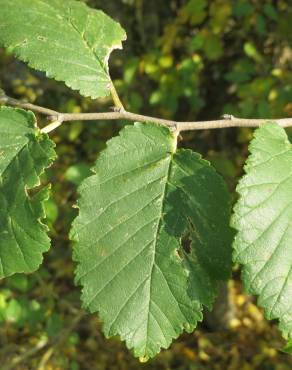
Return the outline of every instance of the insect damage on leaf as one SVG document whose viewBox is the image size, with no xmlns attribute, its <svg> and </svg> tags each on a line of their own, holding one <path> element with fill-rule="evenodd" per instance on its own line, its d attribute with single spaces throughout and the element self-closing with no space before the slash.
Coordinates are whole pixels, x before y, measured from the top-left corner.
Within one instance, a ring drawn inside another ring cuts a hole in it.
<svg viewBox="0 0 292 370">
<path fill-rule="evenodd" d="M 187 150 L 176 150 L 177 138 L 166 127 L 137 123 L 133 126 L 128 126 L 120 132 L 120 136 L 109 141 L 106 151 L 102 152 L 93 169 L 95 174 L 86 179 L 80 187 L 79 215 L 74 222 L 71 237 L 75 241 L 74 258 L 78 264 L 76 270 L 76 281 L 83 285 L 82 294 L 83 305 L 91 312 L 98 312 L 104 324 L 103 329 L 107 336 L 119 335 L 142 362 L 155 356 L 161 348 L 165 348 L 184 331 L 191 332 L 202 319 L 202 305 L 210 305 L 216 290 L 216 279 L 225 279 L 230 275 L 232 233 L 229 227 L 230 202 L 228 193 L 222 180 L 212 167 L 197 154 Z M 179 256 L 181 237 L 189 232 L 192 243 L 192 265 Z M 189 228 L 188 217 L 196 225 L 197 235 Z M 197 270 L 204 272 L 204 279 L 196 280 Z M 225 261 L 215 265 L 223 256 Z M 188 268 L 196 266 L 193 272 Z"/>
</svg>

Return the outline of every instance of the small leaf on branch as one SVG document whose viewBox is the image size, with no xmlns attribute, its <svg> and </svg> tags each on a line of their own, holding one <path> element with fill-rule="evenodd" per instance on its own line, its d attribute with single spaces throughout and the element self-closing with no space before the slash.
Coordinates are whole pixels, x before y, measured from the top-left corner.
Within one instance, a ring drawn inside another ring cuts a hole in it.
<svg viewBox="0 0 292 370">
<path fill-rule="evenodd" d="M 286 338 L 292 339 L 292 240 L 292 148 L 284 129 L 273 123 L 269 123 L 262 126 L 255 131 L 255 136 L 250 145 L 250 154 L 245 167 L 246 175 L 241 179 L 237 188 L 240 198 L 234 209 L 233 224 L 238 231 L 234 244 L 234 261 L 243 265 L 243 280 L 248 293 L 258 295 L 258 304 L 264 308 L 266 319 L 278 319 L 280 323 L 280 328 Z"/>
<path fill-rule="evenodd" d="M 176 150 L 177 138 L 169 129 L 153 124 L 137 124 L 122 129 L 120 136 L 109 141 L 107 149 L 102 153 L 93 169 L 94 174 L 83 182 L 80 188 L 79 215 L 74 222 L 71 237 L 75 241 L 74 258 L 78 263 L 75 280 L 82 285 L 82 302 L 92 312 L 98 311 L 103 323 L 106 336 L 119 335 L 142 361 L 149 359 L 165 348 L 185 330 L 190 333 L 202 319 L 203 304 L 210 307 L 215 296 L 217 280 L 229 278 L 231 263 L 231 241 L 233 233 L 229 227 L 229 195 L 221 178 L 210 165 L 197 154 L 187 150 Z"/>
<path fill-rule="evenodd" d="M 27 273 L 35 271 L 42 262 L 42 254 L 50 248 L 50 241 L 47 235 L 47 227 L 40 222 L 44 217 L 43 201 L 48 199 L 48 186 L 31 196 L 29 194 L 35 187 L 40 185 L 40 176 L 51 163 L 55 157 L 54 144 L 46 135 L 41 135 L 35 125 L 35 118 L 32 113 L 17 109 L 2 107 L 0 111 L 0 278 L 6 277 L 19 272 Z"/>
<path fill-rule="evenodd" d="M 99 10 L 92 9 L 82 2 L 71 0 L 0 0 L 0 44 L 8 48 L 21 60 L 28 62 L 29 66 L 38 70 L 46 72 L 46 76 L 65 82 L 67 86 L 75 90 L 79 90 L 81 94 L 92 98 L 103 97 L 109 95 L 111 84 L 108 65 L 109 56 L 114 49 L 122 48 L 121 42 L 126 39 L 126 34 L 119 24 Z"/>
</svg>

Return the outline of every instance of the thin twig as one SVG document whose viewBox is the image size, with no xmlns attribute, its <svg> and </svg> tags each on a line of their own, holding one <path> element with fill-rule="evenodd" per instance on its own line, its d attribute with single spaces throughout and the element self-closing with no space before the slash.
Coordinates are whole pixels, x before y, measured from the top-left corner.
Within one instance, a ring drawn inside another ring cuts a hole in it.
<svg viewBox="0 0 292 370">
<path fill-rule="evenodd" d="M 41 361 L 40 365 L 45 364 L 49 359 L 55 350 L 57 346 L 61 346 L 78 324 L 85 315 L 84 311 L 80 311 L 72 321 L 70 325 L 62 331 L 57 337 L 53 337 L 50 341 L 47 337 L 42 339 L 33 347 L 22 354 L 16 357 L 9 362 L 9 364 L 5 364 L 0 370 L 15 370 L 16 366 L 21 364 L 30 358 L 34 356 L 42 350 L 49 347 L 48 351 L 46 351 L 44 356 Z"/>
<path fill-rule="evenodd" d="M 256 127 L 268 121 L 272 121 L 277 123 L 283 127 L 287 127 L 292 126 L 292 118 L 274 119 L 245 119 L 229 116 L 219 120 L 186 122 L 169 120 L 148 116 L 133 113 L 126 111 L 122 111 L 120 112 L 96 113 L 66 114 L 62 114 L 62 118 L 63 122 L 69 121 L 82 120 L 84 121 L 89 120 L 95 121 L 96 120 L 113 120 L 122 119 L 141 122 L 153 122 L 173 128 L 180 132 L 183 131 L 209 129 L 225 128 L 236 127 Z"/>
<path fill-rule="evenodd" d="M 0 369 L 4 370 L 13 370 L 17 367 L 16 366 L 24 362 L 28 359 L 32 357 L 47 346 L 49 342 L 47 338 L 43 339 L 41 339 L 34 347 L 28 350 L 21 355 L 18 356 L 11 360 L 9 364 L 5 365 Z"/>
<path fill-rule="evenodd" d="M 79 323 L 84 316 L 84 312 L 81 311 L 74 319 L 69 327 L 62 331 L 58 338 L 56 342 L 52 344 L 44 354 L 42 357 L 37 369 L 38 370 L 45 370 L 46 365 L 56 350 L 58 346 L 62 346 L 67 339 L 71 333 Z"/>
<path fill-rule="evenodd" d="M 40 107 L 40 106 L 25 102 L 14 99 L 5 95 L 1 95 L 0 98 L 0 104 L 6 104 L 6 105 L 18 107 L 26 109 L 42 114 L 49 116 L 56 116 L 60 114 L 56 111 L 52 110 L 48 108 Z"/>
<path fill-rule="evenodd" d="M 178 132 L 195 130 L 214 129 L 219 129 L 235 127 L 257 127 L 266 122 L 271 121 L 276 123 L 282 127 L 292 127 L 292 118 L 270 119 L 271 118 L 253 119 L 236 118 L 236 117 L 230 115 L 226 115 L 221 119 L 217 120 L 188 122 L 168 120 L 154 117 L 137 114 L 120 109 L 114 112 L 92 113 L 62 113 L 27 103 L 21 102 L 9 97 L 5 96 L 0 98 L 0 102 L 10 105 L 16 106 L 34 111 L 42 114 L 49 115 L 53 122 L 41 130 L 47 133 L 52 131 L 58 127 L 64 122 L 73 121 L 81 121 L 116 120 L 120 120 L 122 119 L 132 121 L 157 123 L 171 128 Z"/>
</svg>

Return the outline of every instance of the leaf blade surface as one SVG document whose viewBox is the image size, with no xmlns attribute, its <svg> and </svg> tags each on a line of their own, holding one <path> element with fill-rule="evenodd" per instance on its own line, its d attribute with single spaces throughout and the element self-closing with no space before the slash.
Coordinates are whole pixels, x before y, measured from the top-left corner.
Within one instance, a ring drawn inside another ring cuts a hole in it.
<svg viewBox="0 0 292 370">
<path fill-rule="evenodd" d="M 50 248 L 50 241 L 47 235 L 47 227 L 40 222 L 45 216 L 43 208 L 43 201 L 48 198 L 48 188 L 44 189 L 31 196 L 29 192 L 40 185 L 40 175 L 44 172 L 45 168 L 50 166 L 55 156 L 54 145 L 46 135 L 41 135 L 34 125 L 35 119 L 33 114 L 22 110 L 3 107 L 0 111 L 0 278 L 6 277 L 16 273 L 23 272 L 27 273 L 35 271 L 42 262 L 42 255 Z"/>
<path fill-rule="evenodd" d="M 76 281 L 82 285 L 82 302 L 92 312 L 98 311 L 104 325 L 104 331 L 107 336 L 119 335 L 134 352 L 135 356 L 145 359 L 151 358 L 163 348 L 167 348 L 173 339 L 178 337 L 183 330 L 192 331 L 202 318 L 202 304 L 210 305 L 213 298 L 203 294 L 189 296 L 189 277 L 188 265 L 184 262 L 180 238 L 188 228 L 188 221 L 184 214 L 175 211 L 183 197 L 183 180 L 195 174 L 197 168 L 210 167 L 206 161 L 202 161 L 197 154 L 192 157 L 193 170 L 191 174 L 177 174 L 173 167 L 177 155 L 176 138 L 167 128 L 151 124 L 136 124 L 122 130 L 119 137 L 112 139 L 96 163 L 94 170 L 95 174 L 85 180 L 80 188 L 79 215 L 74 222 L 71 237 L 75 241 L 74 258 L 78 263 L 76 270 Z M 210 288 L 211 279 L 207 270 L 202 266 L 208 281 L 201 279 L 204 286 Z M 213 171 L 210 180 L 219 176 Z M 231 239 L 225 238 L 231 245 Z M 225 229 L 229 227 L 226 220 Z"/>
<path fill-rule="evenodd" d="M 20 59 L 26 62 L 33 68 L 46 72 L 46 75 L 59 81 L 64 81 L 68 87 L 79 91 L 82 95 L 94 98 L 108 96 L 111 83 L 108 67 L 108 60 L 111 52 L 115 49 L 122 47 L 121 42 L 126 39 L 126 34 L 119 24 L 99 10 L 91 9 L 82 2 L 73 0 L 14 0 L 8 1 L 0 0 L 0 44 L 8 48 Z"/>
<path fill-rule="evenodd" d="M 280 327 L 285 337 L 292 338 L 292 277 L 291 228 L 292 206 L 291 202 L 292 190 L 292 152 L 290 143 L 284 129 L 273 123 L 268 123 L 256 130 L 254 138 L 250 146 L 250 154 L 245 167 L 246 175 L 241 179 L 237 188 L 240 198 L 235 207 L 232 222 L 238 232 L 234 242 L 234 261 L 243 265 L 243 278 L 245 287 L 249 293 L 257 295 L 259 305 L 264 308 L 266 318 L 271 319 L 279 319 Z"/>
</svg>

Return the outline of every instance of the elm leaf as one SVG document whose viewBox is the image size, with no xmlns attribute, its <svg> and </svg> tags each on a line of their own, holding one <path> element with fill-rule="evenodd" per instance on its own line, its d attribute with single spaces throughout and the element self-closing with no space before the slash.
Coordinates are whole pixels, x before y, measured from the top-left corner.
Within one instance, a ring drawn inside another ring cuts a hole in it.
<svg viewBox="0 0 292 370">
<path fill-rule="evenodd" d="M 43 203 L 48 197 L 48 186 L 37 192 L 34 188 L 40 185 L 40 176 L 55 158 L 54 145 L 47 135 L 40 134 L 39 130 L 35 127 L 35 118 L 32 113 L 17 109 L 2 107 L 0 111 L 0 278 L 6 277 L 16 273 L 27 273 L 35 271 L 42 262 L 42 256 L 50 247 L 50 241 L 47 235 L 47 227 L 40 222 L 45 217 Z"/>
<path fill-rule="evenodd" d="M 292 339 L 292 251 L 291 247 L 292 239 L 292 230 L 291 226 L 292 214 L 292 148 L 284 129 L 274 123 L 267 123 L 255 131 L 255 135 L 250 145 L 250 154 L 245 167 L 246 175 L 241 179 L 237 188 L 240 198 L 235 207 L 232 223 L 238 232 L 234 242 L 234 261 L 240 263 L 243 267 L 243 280 L 248 293 L 257 295 L 259 305 L 264 308 L 266 319 L 278 319 L 285 338 Z"/>
<path fill-rule="evenodd" d="M 90 8 L 82 2 L 73 0 L 0 0 L 0 43 L 16 55 L 19 59 L 28 63 L 30 67 L 45 72 L 47 76 L 63 82 L 69 87 L 80 92 L 84 96 L 93 98 L 102 97 L 109 95 L 111 84 L 108 65 L 109 56 L 114 49 L 122 48 L 121 42 L 126 39 L 126 34 L 120 25 L 101 11 Z"/>
<path fill-rule="evenodd" d="M 177 150 L 177 136 L 167 128 L 150 123 L 138 123 L 123 129 L 119 136 L 109 141 L 106 150 L 102 152 L 93 169 L 94 174 L 86 179 L 80 187 L 79 215 L 74 221 L 71 237 L 74 241 L 74 258 L 77 262 L 76 281 L 82 285 L 82 304 L 92 312 L 97 312 L 104 323 L 103 329 L 107 337 L 118 335 L 142 362 L 153 357 L 163 348 L 168 348 L 172 341 L 184 331 L 191 332 L 202 319 L 203 304 L 210 307 L 216 293 L 216 281 L 225 279 L 229 276 L 231 264 L 231 241 L 233 233 L 229 227 L 229 195 L 221 178 L 210 165 L 197 154 L 187 150 Z"/>
</svg>

